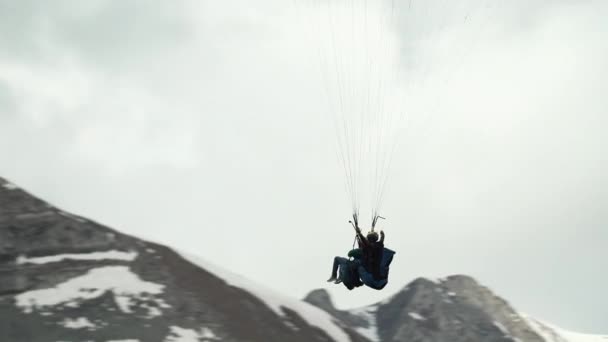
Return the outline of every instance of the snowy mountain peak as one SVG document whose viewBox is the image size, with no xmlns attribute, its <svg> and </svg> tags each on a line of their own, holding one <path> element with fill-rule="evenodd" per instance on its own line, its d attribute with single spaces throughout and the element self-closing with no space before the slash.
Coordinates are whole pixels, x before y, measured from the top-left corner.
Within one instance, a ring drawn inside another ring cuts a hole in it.
<svg viewBox="0 0 608 342">
<path fill-rule="evenodd" d="M 400 291 L 384 301 L 361 308 L 349 310 L 338 310 L 333 307 L 327 293 L 315 290 L 306 297 L 307 301 L 327 311 L 352 326 L 361 334 L 373 341 L 418 341 L 422 342 L 441 341 L 460 342 L 473 341 L 520 342 L 608 342 L 603 336 L 584 335 L 567 332 L 538 321 L 517 311 L 507 302 L 469 276 L 463 275 L 454 275 L 439 279 L 419 278 L 412 281 Z"/>
</svg>

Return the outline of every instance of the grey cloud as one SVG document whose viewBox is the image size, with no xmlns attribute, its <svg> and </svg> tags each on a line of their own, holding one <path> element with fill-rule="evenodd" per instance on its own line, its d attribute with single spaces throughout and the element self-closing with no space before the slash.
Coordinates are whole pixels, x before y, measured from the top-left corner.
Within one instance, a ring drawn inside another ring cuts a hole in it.
<svg viewBox="0 0 608 342">
<path fill-rule="evenodd" d="M 119 67 L 155 58 L 160 54 L 168 53 L 181 43 L 189 39 L 189 21 L 184 20 L 184 7 L 182 3 L 131 1 L 95 1 L 85 2 L 59 1 L 51 3 L 32 1 L 23 1 L 18 4 L 10 1 L 1 1 L 0 6 L 0 44 L 4 47 L 3 52 L 4 57 L 21 58 L 35 62 L 54 62 L 50 58 L 74 57 L 97 67 Z"/>
<path fill-rule="evenodd" d="M 3 82 L 0 81 L 0 121 L 2 121 L 12 117 L 16 117 L 17 106 L 16 101 L 12 92 L 11 88 Z"/>
<path fill-rule="evenodd" d="M 17 108 L 11 119 L 0 122 L 0 174 L 59 205 L 136 235 L 156 239 L 215 260 L 225 260 L 224 266 L 284 292 L 300 294 L 323 283 L 333 254 L 343 254 L 351 246 L 351 230 L 346 221 L 349 210 L 342 177 L 334 152 L 332 124 L 326 113 L 322 79 L 316 72 L 315 50 L 282 1 L 240 2 L 153 3 L 147 2 L 0 2 L 0 62 L 15 63 L 26 70 L 41 71 L 30 78 L 11 78 L 0 91 L 9 107 Z M 387 291 L 332 292 L 341 306 L 364 304 L 389 295 L 415 276 L 471 273 L 523 310 L 571 329 L 607 332 L 605 307 L 597 304 L 608 285 L 604 270 L 606 232 L 607 168 L 605 156 L 607 55 L 603 2 L 521 2 L 491 13 L 475 53 L 469 54 L 449 84 L 431 88 L 430 99 L 442 99 L 436 112 L 406 132 L 395 162 L 385 209 L 387 242 L 399 252 Z M 307 276 L 292 280 L 296 271 Z M 73 71 L 76 81 L 64 80 Z M 425 113 L 413 111 L 414 120 Z M 75 103 L 55 103 L 67 98 Z M 58 63 L 72 57 L 74 63 Z"/>
</svg>

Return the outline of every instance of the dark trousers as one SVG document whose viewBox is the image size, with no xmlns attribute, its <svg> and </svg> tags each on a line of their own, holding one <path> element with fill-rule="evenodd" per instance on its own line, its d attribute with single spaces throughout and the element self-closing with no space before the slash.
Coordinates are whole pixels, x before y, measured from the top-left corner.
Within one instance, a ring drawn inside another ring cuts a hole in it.
<svg viewBox="0 0 608 342">
<path fill-rule="evenodd" d="M 331 276 L 335 278 L 337 277 L 338 266 L 339 267 L 348 267 L 349 259 L 342 257 L 336 256 L 334 259 Z"/>
</svg>

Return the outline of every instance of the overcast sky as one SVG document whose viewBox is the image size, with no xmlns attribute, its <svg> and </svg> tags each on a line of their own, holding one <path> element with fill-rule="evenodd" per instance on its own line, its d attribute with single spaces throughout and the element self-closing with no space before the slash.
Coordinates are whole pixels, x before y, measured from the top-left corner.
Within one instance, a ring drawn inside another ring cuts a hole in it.
<svg viewBox="0 0 608 342">
<path fill-rule="evenodd" d="M 402 131 L 400 148 L 395 153 L 382 214 L 387 246 L 397 251 L 389 285 L 381 292 L 364 288 L 349 292 L 344 287 L 326 285 L 333 255 L 344 255 L 352 244 L 352 229 L 348 224 L 351 204 L 344 190 L 344 174 L 336 157 L 335 136 L 314 43 L 322 26 L 308 0 L 210 1 L 57 1 L 49 2 L 0 0 L 0 175 L 57 205 L 133 235 L 147 238 L 191 252 L 279 291 L 302 298 L 312 288 L 328 287 L 341 309 L 372 303 L 400 290 L 408 282 L 419 276 L 438 277 L 461 273 L 472 275 L 524 312 L 572 330 L 608 333 L 608 154 L 608 86 L 608 1 L 466 1 L 457 9 L 442 7 L 442 0 L 420 12 L 422 1 L 403 2 L 396 10 L 409 12 L 414 20 L 397 20 L 377 31 L 392 38 L 401 74 L 425 76 L 429 87 L 411 88 L 403 95 L 411 100 L 407 114 L 412 124 Z M 454 12 L 472 15 L 464 31 L 453 25 Z M 409 44 L 425 37 L 430 45 Z"/>
</svg>

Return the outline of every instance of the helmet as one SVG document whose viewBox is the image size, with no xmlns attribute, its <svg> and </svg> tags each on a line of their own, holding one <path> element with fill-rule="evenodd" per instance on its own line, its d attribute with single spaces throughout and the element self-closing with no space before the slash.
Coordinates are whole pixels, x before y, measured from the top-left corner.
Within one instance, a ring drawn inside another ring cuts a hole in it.
<svg viewBox="0 0 608 342">
<path fill-rule="evenodd" d="M 368 241 L 373 242 L 377 242 L 378 240 L 378 235 L 377 233 L 372 231 L 367 234 L 367 237 Z"/>
</svg>

